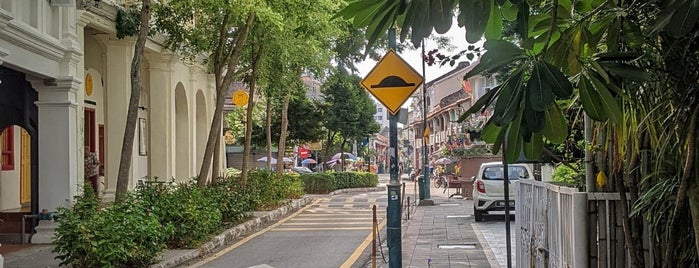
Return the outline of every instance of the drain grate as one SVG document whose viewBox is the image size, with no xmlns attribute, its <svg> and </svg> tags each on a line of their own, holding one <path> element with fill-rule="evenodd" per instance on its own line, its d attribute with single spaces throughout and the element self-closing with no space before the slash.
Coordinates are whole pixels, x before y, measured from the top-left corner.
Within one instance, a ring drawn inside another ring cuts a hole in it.
<svg viewBox="0 0 699 268">
<path fill-rule="evenodd" d="M 463 244 L 438 244 L 438 246 L 437 247 L 441 249 L 476 249 L 476 243 L 465 243 Z"/>
<path fill-rule="evenodd" d="M 471 217 L 471 215 L 447 215 L 446 218 L 467 218 Z"/>
</svg>

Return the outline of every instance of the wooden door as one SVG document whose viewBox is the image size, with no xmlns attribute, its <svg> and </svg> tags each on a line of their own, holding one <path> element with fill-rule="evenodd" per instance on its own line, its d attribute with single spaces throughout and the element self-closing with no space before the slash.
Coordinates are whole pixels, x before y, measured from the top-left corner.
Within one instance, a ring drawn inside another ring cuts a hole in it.
<svg viewBox="0 0 699 268">
<path fill-rule="evenodd" d="M 28 132 L 21 127 L 21 135 L 20 149 L 21 153 L 20 164 L 20 203 L 24 205 L 31 203 L 31 138 Z"/>
</svg>

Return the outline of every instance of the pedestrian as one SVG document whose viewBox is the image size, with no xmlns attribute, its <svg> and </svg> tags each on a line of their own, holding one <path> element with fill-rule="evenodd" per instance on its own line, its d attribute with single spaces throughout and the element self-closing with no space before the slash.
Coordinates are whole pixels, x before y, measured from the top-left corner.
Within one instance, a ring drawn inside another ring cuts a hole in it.
<svg viewBox="0 0 699 268">
<path fill-rule="evenodd" d="M 92 184 L 93 191 L 97 196 L 98 192 L 98 185 L 99 167 L 100 163 L 98 157 L 96 153 L 91 151 L 89 146 L 85 146 L 84 172 L 85 176 L 85 182 L 88 183 L 88 182 Z"/>
</svg>

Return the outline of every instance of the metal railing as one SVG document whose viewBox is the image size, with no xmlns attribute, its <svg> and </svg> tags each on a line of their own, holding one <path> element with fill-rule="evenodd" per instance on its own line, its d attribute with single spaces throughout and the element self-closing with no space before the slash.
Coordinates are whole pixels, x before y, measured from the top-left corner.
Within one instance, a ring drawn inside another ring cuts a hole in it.
<svg viewBox="0 0 699 268">
<path fill-rule="evenodd" d="M 515 188 L 519 190 L 516 196 L 516 223 L 515 227 L 517 248 L 516 267 L 588 267 L 589 253 L 588 249 L 587 200 L 587 193 L 578 191 L 573 188 L 558 186 L 543 182 L 527 180 L 519 180 Z"/>
</svg>

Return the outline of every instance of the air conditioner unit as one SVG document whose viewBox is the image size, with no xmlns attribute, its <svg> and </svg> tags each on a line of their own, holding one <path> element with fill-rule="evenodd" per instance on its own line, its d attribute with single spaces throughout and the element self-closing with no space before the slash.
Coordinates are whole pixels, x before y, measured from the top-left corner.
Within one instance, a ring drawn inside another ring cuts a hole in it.
<svg viewBox="0 0 699 268">
<path fill-rule="evenodd" d="M 50 0 L 50 6 L 55 7 L 75 7 L 75 0 Z"/>
</svg>

